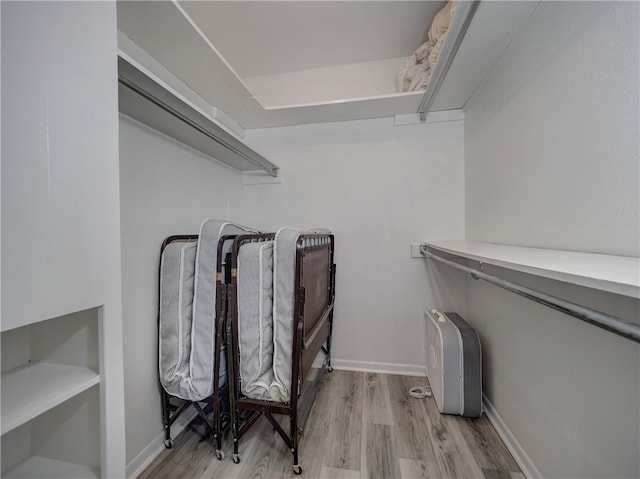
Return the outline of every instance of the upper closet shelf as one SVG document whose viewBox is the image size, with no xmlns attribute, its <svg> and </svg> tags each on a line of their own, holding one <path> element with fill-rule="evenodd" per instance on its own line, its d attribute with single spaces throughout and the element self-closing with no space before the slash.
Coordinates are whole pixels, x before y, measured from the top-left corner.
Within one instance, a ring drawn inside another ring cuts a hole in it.
<svg viewBox="0 0 640 479">
<path fill-rule="evenodd" d="M 438 241 L 426 243 L 429 248 L 488 264 L 582 286 L 636 298 L 640 298 L 640 258 L 525 247 L 469 241 Z"/>
<path fill-rule="evenodd" d="M 118 2 L 118 28 L 122 35 L 153 58 L 209 104 L 218 108 L 244 129 L 382 117 L 436 111 L 461 109 L 485 77 L 539 2 L 459 2 L 427 91 L 396 93 L 396 74 L 407 58 L 424 40 L 431 21 L 446 1 L 316 2 L 196 2 L 175 0 L 171 2 Z M 136 57 L 121 44 L 119 48 L 131 57 Z"/>
</svg>

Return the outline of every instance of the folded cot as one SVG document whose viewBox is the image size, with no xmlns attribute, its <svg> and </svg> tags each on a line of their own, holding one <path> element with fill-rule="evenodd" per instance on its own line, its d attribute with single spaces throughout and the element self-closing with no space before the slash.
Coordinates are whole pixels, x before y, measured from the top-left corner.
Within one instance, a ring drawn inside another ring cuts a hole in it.
<svg viewBox="0 0 640 479">
<path fill-rule="evenodd" d="M 232 244 L 232 235 L 254 233 L 253 229 L 223 221 L 208 219 L 201 224 L 199 235 L 177 235 L 166 238 L 161 247 L 159 281 L 158 350 L 163 422 L 165 433 L 165 447 L 170 448 L 173 444 L 170 428 L 179 415 L 189 406 L 193 406 L 212 431 L 216 442 L 216 454 L 219 460 L 223 457 L 221 442 L 222 418 L 220 411 L 221 392 L 228 381 L 223 335 L 226 309 L 221 303 L 220 293 L 225 289 L 221 287 L 226 267 L 224 259 Z M 211 404 L 213 411 L 213 422 L 209 421 L 200 403 Z"/>
<path fill-rule="evenodd" d="M 324 352 L 323 370 L 331 370 L 330 354 L 334 299 L 335 272 L 334 257 L 334 236 L 326 230 L 297 230 L 282 227 L 276 234 L 239 235 L 235 238 L 231 252 L 231 273 L 227 291 L 228 306 L 227 319 L 227 342 L 230 406 L 233 440 L 233 462 L 239 462 L 239 441 L 261 415 L 265 416 L 293 453 L 293 468 L 296 475 L 302 472 L 298 455 L 298 436 L 311 407 L 301 407 L 303 391 L 310 396 L 305 402 L 311 405 L 318 388 L 304 387 L 313 363 L 320 351 Z M 285 430 L 275 418 L 274 413 L 289 417 L 289 432 Z M 321 384 L 319 379 L 312 382 L 316 385 Z M 250 415 L 240 413 L 250 411 Z"/>
</svg>

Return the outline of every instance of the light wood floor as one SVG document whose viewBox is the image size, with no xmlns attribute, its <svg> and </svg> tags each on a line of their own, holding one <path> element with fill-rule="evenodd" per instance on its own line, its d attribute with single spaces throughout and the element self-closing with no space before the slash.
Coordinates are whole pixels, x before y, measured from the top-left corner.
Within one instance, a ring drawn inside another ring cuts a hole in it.
<svg viewBox="0 0 640 479">
<path fill-rule="evenodd" d="M 293 475 L 291 453 L 266 419 L 261 418 L 240 442 L 241 463 L 235 465 L 231 460 L 231 440 L 227 433 L 224 443 L 226 458 L 222 461 L 216 460 L 211 434 L 203 436 L 204 428 L 196 421 L 174 440 L 174 447 L 161 453 L 140 477 L 145 478 L 280 478 L 288 477 L 317 478 L 457 478 L 524 479 L 523 475 L 486 417 L 470 419 L 439 414 L 433 398 L 417 399 L 408 397 L 408 388 L 424 384 L 424 378 L 336 370 L 327 374 L 305 427 L 300 444 L 300 463 L 303 469 L 302 477 Z"/>
</svg>

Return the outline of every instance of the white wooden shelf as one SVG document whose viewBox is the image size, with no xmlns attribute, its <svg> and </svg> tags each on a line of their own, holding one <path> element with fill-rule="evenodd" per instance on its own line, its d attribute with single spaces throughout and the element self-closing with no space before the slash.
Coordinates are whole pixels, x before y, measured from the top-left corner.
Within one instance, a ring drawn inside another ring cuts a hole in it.
<svg viewBox="0 0 640 479">
<path fill-rule="evenodd" d="M 594 289 L 636 298 L 640 298 L 640 258 L 526 247 L 467 241 L 436 241 L 426 243 L 429 248 L 481 262 L 513 270 L 570 283 Z"/>
<path fill-rule="evenodd" d="M 4 475 L 8 479 L 91 479 L 100 477 L 97 471 L 90 467 L 38 456 L 33 456 L 28 459 Z"/>
<path fill-rule="evenodd" d="M 100 382 L 100 375 L 90 368 L 49 363 L 34 363 L 2 374 L 2 391 L 1 434 L 3 435 L 67 400 L 79 394 Z"/>
<path fill-rule="evenodd" d="M 287 105 L 242 111 L 228 112 L 229 116 L 246 129 L 265 128 L 317 123 L 378 118 L 416 113 L 425 91 L 419 91 L 358 98 L 349 98 L 315 103 Z"/>
<path fill-rule="evenodd" d="M 355 120 L 417 113 L 425 92 L 399 93 L 392 91 L 371 95 L 364 94 L 348 98 L 340 96 L 324 101 L 279 101 L 277 105 L 261 101 L 234 69 L 233 62 L 223 57 L 207 34 L 207 26 L 201 23 L 207 15 L 194 15 L 207 7 L 205 3 L 155 2 L 121 2 L 118 7 L 119 46 L 126 55 L 145 64 L 138 51 L 133 51 L 139 48 L 169 71 L 209 104 L 218 108 L 244 129 L 294 125 L 308 123 Z M 438 58 L 438 64 L 452 62 L 442 84 L 437 90 L 430 111 L 461 110 L 540 2 L 481 2 L 453 60 L 444 57 Z M 317 92 L 327 88 L 320 76 L 315 84 L 305 84 L 306 91 Z M 293 89 L 290 82 L 280 82 L 283 97 Z M 387 72 L 392 85 L 396 70 Z M 239 36 L 243 29 L 237 28 Z"/>
</svg>

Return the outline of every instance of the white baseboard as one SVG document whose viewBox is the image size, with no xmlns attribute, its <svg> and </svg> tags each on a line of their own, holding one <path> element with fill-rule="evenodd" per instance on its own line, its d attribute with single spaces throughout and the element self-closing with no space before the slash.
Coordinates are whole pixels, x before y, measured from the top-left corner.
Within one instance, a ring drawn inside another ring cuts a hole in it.
<svg viewBox="0 0 640 479">
<path fill-rule="evenodd" d="M 538 470 L 535 465 L 526 453 L 513 434 L 506 425 L 486 396 L 483 393 L 483 405 L 485 414 L 512 455 L 520 468 L 527 479 L 542 479 L 542 475 Z"/>
<path fill-rule="evenodd" d="M 423 365 L 388 363 L 361 361 L 345 360 L 332 358 L 331 363 L 334 369 L 381 373 L 388 374 L 414 376 L 419 376 L 426 377 L 426 367 Z"/>
<path fill-rule="evenodd" d="M 130 462 L 126 465 L 126 473 L 128 478 L 132 479 L 138 477 L 151 463 L 165 448 L 164 443 L 165 436 L 163 431 L 158 435 Z M 195 417 L 198 413 L 192 407 L 183 412 L 181 416 L 177 418 L 175 422 L 171 427 L 171 435 L 174 440 L 186 427 Z"/>
</svg>

